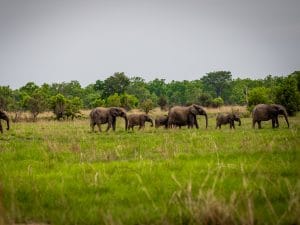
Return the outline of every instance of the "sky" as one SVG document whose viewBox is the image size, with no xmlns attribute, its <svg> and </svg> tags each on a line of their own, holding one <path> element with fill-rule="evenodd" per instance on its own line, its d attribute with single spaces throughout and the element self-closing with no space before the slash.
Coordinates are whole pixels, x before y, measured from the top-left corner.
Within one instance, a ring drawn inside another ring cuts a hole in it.
<svg viewBox="0 0 300 225">
<path fill-rule="evenodd" d="M 269 74 L 279 76 L 288 74 L 300 69 L 300 0 L 201 0 L 66 0 L 0 0 L 0 86 L 8 85 L 12 88 L 19 88 L 31 80 L 39 85 L 44 83 L 65 82 L 77 80 L 84 86 L 93 83 L 98 79 L 103 80 L 117 72 L 124 72 L 129 77 L 140 76 L 149 81 L 159 77 L 168 81 L 174 80 L 193 80 L 198 79 L 209 72 L 221 70 L 231 71 L 233 78 L 263 78 Z"/>
</svg>

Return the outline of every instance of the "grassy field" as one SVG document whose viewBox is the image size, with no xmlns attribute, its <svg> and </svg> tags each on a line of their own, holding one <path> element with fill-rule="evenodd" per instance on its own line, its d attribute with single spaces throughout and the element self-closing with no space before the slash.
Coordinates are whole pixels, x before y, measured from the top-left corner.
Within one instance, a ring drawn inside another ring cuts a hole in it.
<svg viewBox="0 0 300 225">
<path fill-rule="evenodd" d="M 199 118 L 200 129 L 175 129 L 171 130 L 157 129 L 148 126 L 143 131 L 125 132 L 123 119 L 118 119 L 117 132 L 91 133 L 88 120 L 64 121 L 40 121 L 36 123 L 28 123 L 24 122 L 12 124 L 11 130 L 0 136 L 0 224 L 17 223 L 42 223 L 58 225 L 83 224 L 212 224 L 300 224 L 300 115 L 290 118 L 290 130 L 280 117 L 280 129 L 272 129 L 270 122 L 264 122 L 262 130 L 252 129 L 250 117 L 242 119 L 242 126 L 231 131 L 227 125 L 220 130 L 215 130 L 215 120 L 212 116 L 209 120 L 209 128 L 205 130 L 203 117 Z"/>
</svg>

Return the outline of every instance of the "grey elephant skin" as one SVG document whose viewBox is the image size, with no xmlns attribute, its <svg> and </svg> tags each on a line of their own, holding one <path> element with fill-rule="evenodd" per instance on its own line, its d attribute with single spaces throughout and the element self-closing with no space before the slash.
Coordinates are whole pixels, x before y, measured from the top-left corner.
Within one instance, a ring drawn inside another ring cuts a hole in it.
<svg viewBox="0 0 300 225">
<path fill-rule="evenodd" d="M 134 126 L 139 126 L 139 130 L 140 129 L 145 127 L 145 122 L 150 122 L 151 124 L 151 126 L 153 126 L 153 122 L 149 115 L 145 114 L 130 114 L 132 115 L 128 115 L 128 127 L 129 131 L 131 128 L 133 131 Z"/>
<path fill-rule="evenodd" d="M 155 119 L 155 128 L 159 128 L 161 126 L 165 126 L 163 127 L 168 128 L 168 116 L 166 115 L 162 115 L 164 116 L 160 116 Z"/>
<path fill-rule="evenodd" d="M 195 104 L 194 104 L 190 106 L 177 106 L 173 107 L 169 110 L 168 117 L 168 127 L 177 126 L 181 127 L 182 126 L 188 126 L 188 128 L 193 128 L 194 124 L 198 130 L 198 128 L 199 128 L 196 117 L 198 115 L 204 115 L 206 120 L 206 129 L 208 125 L 208 121 L 207 114 L 203 107 Z"/>
<path fill-rule="evenodd" d="M 8 116 L 4 111 L 0 110 L 0 132 L 3 133 L 3 128 L 1 123 L 1 119 L 6 121 L 7 125 L 7 129 L 8 131 L 10 127 L 9 122 L 9 117 Z"/>
<path fill-rule="evenodd" d="M 122 108 L 118 107 L 112 107 L 108 108 L 100 107 L 96 107 L 98 108 L 94 108 L 90 113 L 90 125 L 93 132 L 94 130 L 95 125 L 97 125 L 100 133 L 101 131 L 101 124 L 108 124 L 106 131 L 108 131 L 112 126 L 113 131 L 115 131 L 116 125 L 116 118 L 119 117 L 123 117 L 125 121 L 125 130 L 127 130 L 128 123 L 126 111 Z"/>
<path fill-rule="evenodd" d="M 221 125 L 225 125 L 228 124 L 230 125 L 230 129 L 234 128 L 235 130 L 235 126 L 234 122 L 236 121 L 239 122 L 239 126 L 241 126 L 241 122 L 240 118 L 237 114 L 233 113 L 229 113 L 227 114 L 219 114 L 216 119 L 216 128 L 217 128 L 221 129 Z"/>
<path fill-rule="evenodd" d="M 255 127 L 256 122 L 258 124 L 258 128 L 261 129 L 261 121 L 266 121 L 271 120 L 272 122 L 272 128 L 276 128 L 279 127 L 278 119 L 278 115 L 283 115 L 285 119 L 288 126 L 289 127 L 288 115 L 286 110 L 284 106 L 276 104 L 259 104 L 255 106 L 252 112 L 252 125 L 254 129 Z"/>
</svg>

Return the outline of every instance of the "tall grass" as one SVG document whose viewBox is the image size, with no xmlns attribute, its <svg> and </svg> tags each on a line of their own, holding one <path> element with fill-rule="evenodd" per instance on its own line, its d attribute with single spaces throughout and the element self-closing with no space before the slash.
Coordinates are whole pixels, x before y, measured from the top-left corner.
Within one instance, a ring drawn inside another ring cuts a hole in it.
<svg viewBox="0 0 300 225">
<path fill-rule="evenodd" d="M 70 121 L 40 121 L 36 123 L 20 123 L 12 124 L 12 129 L 0 136 L 0 224 L 41 222 L 52 224 L 262 224 L 299 224 L 300 202 L 299 150 L 300 145 L 299 132 L 300 116 L 291 118 L 291 126 L 288 130 L 281 119 L 279 129 L 272 129 L 270 123 L 263 123 L 264 130 L 251 129 L 251 119 L 242 119 L 242 126 L 232 130 L 225 126 L 220 130 L 216 130 L 214 117 L 209 118 L 209 129 L 204 129 L 204 119 L 200 117 L 199 122 L 200 126 L 199 130 L 186 128 L 169 130 L 152 128 L 147 125 L 143 131 L 125 132 L 123 119 L 118 120 L 117 132 L 91 133 L 87 119 Z"/>
</svg>

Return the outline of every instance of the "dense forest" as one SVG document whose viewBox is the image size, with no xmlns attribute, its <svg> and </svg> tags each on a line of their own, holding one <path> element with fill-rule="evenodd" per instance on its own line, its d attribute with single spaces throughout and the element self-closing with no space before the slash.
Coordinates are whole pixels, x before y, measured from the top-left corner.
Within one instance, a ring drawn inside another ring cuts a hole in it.
<svg viewBox="0 0 300 225">
<path fill-rule="evenodd" d="M 255 105 L 259 103 L 276 103 L 284 105 L 287 109 L 289 114 L 291 115 L 300 110 L 300 71 L 296 71 L 289 75 L 283 76 L 273 76 L 269 75 L 262 79 L 238 78 L 233 80 L 231 72 L 227 71 L 217 71 L 208 73 L 199 79 L 190 81 L 186 80 L 180 81 L 172 81 L 168 83 L 163 79 L 157 79 L 147 82 L 141 77 L 129 77 L 122 72 L 118 72 L 104 80 L 99 80 L 83 88 L 78 81 L 55 83 L 49 84 L 45 83 L 39 86 L 33 82 L 30 82 L 16 90 L 12 90 L 9 86 L 0 86 L 0 109 L 13 112 L 30 111 L 34 119 L 42 112 L 52 110 L 58 119 L 76 115 L 81 108 L 89 109 L 99 106 L 121 106 L 128 110 L 134 108 L 140 108 L 147 112 L 153 108 L 158 106 L 164 109 L 174 105 L 188 105 L 194 103 L 204 106 L 217 107 L 224 105 L 247 105 L 249 110 Z"/>
</svg>

